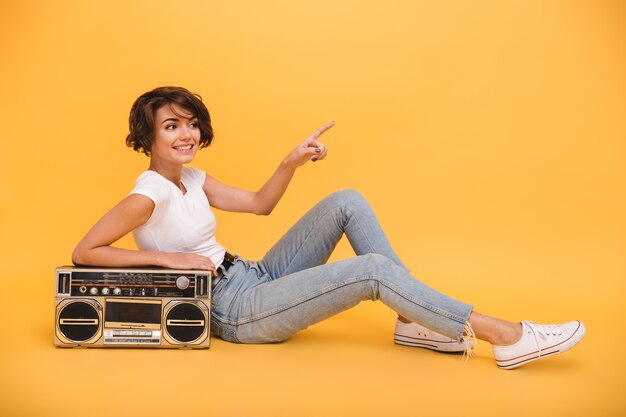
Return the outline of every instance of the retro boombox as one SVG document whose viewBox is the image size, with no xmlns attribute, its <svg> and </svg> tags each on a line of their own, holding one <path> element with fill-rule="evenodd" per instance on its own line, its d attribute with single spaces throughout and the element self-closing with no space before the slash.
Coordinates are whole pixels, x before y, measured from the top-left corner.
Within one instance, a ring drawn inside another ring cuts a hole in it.
<svg viewBox="0 0 626 417">
<path fill-rule="evenodd" d="M 155 268 L 102 268 L 60 267 L 56 269 L 55 302 L 55 345 L 65 347 L 143 347 L 166 348 L 208 348 L 210 340 L 210 316 L 211 282 L 210 274 L 204 271 L 159 269 Z"/>
</svg>

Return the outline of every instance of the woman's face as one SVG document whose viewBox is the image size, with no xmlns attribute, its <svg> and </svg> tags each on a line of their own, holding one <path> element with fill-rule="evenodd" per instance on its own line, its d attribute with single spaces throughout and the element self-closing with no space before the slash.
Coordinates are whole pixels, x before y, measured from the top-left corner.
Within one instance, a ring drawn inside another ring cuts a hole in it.
<svg viewBox="0 0 626 417">
<path fill-rule="evenodd" d="M 151 158 L 154 162 L 172 164 L 185 164 L 192 161 L 197 151 L 201 134 L 197 119 L 192 113 L 173 103 L 160 107 L 155 114 L 154 139 L 151 149 Z"/>
</svg>

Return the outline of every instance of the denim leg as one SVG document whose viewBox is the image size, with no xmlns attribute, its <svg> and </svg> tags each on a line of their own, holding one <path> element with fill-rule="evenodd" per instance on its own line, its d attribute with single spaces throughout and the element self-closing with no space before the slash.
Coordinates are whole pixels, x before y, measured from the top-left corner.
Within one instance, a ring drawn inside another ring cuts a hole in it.
<svg viewBox="0 0 626 417">
<path fill-rule="evenodd" d="M 354 306 L 363 300 L 379 300 L 404 316 L 458 340 L 462 334 L 464 326 L 473 307 L 457 301 L 434 290 L 413 278 L 406 269 L 387 257 L 377 254 L 367 254 L 332 263 L 301 270 L 273 280 L 266 276 L 267 280 L 261 279 L 238 293 L 236 306 L 231 312 L 231 323 L 236 329 L 236 341 L 247 343 L 264 343 L 281 341 L 313 324 Z"/>
<path fill-rule="evenodd" d="M 436 291 L 412 277 L 407 269 L 392 249 L 371 207 L 359 193 L 353 190 L 343 190 L 332 194 L 320 202 L 301 218 L 258 263 L 252 262 L 246 277 L 233 276 L 222 296 L 220 312 L 214 314 L 220 323 L 231 327 L 236 335 L 232 340 L 247 343 L 264 343 L 281 341 L 314 323 L 332 316 L 357 304 L 363 300 L 380 300 L 403 316 L 456 339 L 460 338 L 473 306 L 455 300 Z M 325 264 L 344 232 L 357 256 L 343 261 Z"/>
<path fill-rule="evenodd" d="M 392 248 L 381 227 L 370 205 L 361 194 L 354 190 L 341 190 L 330 195 L 321 201 L 302 217 L 277 243 L 265 256 L 259 263 L 262 272 L 267 273 L 274 279 L 299 271 L 321 265 L 326 263 L 341 237 L 345 233 L 356 255 L 375 253 L 383 255 L 405 269 L 403 264 Z"/>
</svg>

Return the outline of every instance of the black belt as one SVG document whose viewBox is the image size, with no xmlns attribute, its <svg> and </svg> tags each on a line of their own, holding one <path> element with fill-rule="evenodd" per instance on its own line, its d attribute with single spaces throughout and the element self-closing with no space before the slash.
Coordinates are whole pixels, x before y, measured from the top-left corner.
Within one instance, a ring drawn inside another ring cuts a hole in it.
<svg viewBox="0 0 626 417">
<path fill-rule="evenodd" d="M 229 269 L 229 268 L 233 266 L 236 261 L 237 257 L 227 252 L 226 252 L 224 256 L 223 261 L 217 269 L 217 274 L 212 280 L 212 287 L 215 287 L 216 283 L 221 280 Z"/>
<path fill-rule="evenodd" d="M 236 257 L 230 253 L 226 252 L 224 256 L 223 260 L 220 266 L 223 268 L 223 272 L 226 273 L 231 266 L 233 266 L 236 261 Z"/>
</svg>

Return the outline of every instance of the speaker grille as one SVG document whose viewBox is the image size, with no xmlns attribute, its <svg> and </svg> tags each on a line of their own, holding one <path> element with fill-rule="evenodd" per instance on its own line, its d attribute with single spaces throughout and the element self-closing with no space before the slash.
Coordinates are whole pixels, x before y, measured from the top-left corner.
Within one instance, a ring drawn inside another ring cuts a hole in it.
<svg viewBox="0 0 626 417">
<path fill-rule="evenodd" d="M 207 319 L 202 309 L 195 304 L 189 303 L 180 303 L 171 308 L 167 314 L 166 319 L 166 330 L 169 336 L 176 341 L 182 343 L 190 343 L 195 341 L 201 337 L 205 332 Z"/>
<path fill-rule="evenodd" d="M 87 302 L 81 301 L 75 301 L 64 306 L 60 312 L 58 318 L 58 327 L 63 336 L 70 341 L 79 343 L 87 341 L 93 338 L 98 333 L 100 326 L 100 316 L 95 306 Z"/>
</svg>

